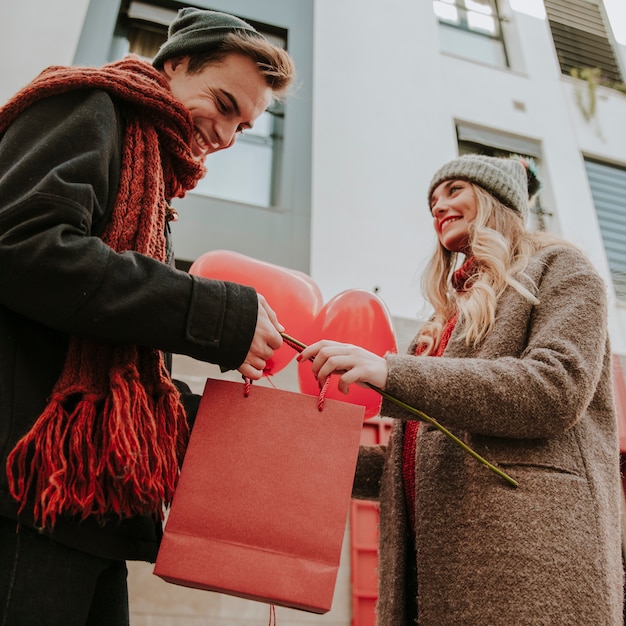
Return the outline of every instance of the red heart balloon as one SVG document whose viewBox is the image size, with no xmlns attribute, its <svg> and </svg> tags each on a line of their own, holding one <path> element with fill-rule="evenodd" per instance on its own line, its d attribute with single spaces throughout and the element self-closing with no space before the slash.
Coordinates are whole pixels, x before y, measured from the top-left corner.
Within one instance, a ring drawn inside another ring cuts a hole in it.
<svg viewBox="0 0 626 626">
<path fill-rule="evenodd" d="M 290 335 L 297 337 L 310 329 L 323 304 L 323 296 L 315 282 L 305 273 L 258 260 L 233 251 L 217 250 L 202 254 L 191 266 L 189 273 L 207 278 L 234 282 L 253 287 L 264 296 L 272 309 L 276 312 L 279 321 Z M 265 373 L 270 376 L 283 369 L 296 354 L 292 347 L 283 344 L 267 362 Z"/>
<path fill-rule="evenodd" d="M 334 297 L 320 310 L 310 331 L 303 335 L 303 342 L 309 344 L 321 339 L 328 339 L 360 346 L 380 356 L 388 352 L 397 352 L 397 345 L 390 314 L 384 302 L 373 293 L 365 290 L 354 289 L 343 292 Z M 347 396 L 338 390 L 338 376 L 332 376 L 325 395 L 329 398 L 354 403 L 365 407 L 365 419 L 379 415 L 382 398 L 376 391 L 357 385 L 351 385 Z M 319 395 L 319 387 L 311 369 L 311 363 L 307 361 L 298 363 L 298 378 L 301 392 L 312 395 Z"/>
</svg>

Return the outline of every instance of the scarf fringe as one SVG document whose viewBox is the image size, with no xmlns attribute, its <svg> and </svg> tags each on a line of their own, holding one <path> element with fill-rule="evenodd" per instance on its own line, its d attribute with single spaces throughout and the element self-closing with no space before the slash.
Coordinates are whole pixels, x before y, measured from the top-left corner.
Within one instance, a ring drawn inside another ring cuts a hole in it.
<svg viewBox="0 0 626 626">
<path fill-rule="evenodd" d="M 163 506 L 171 503 L 188 435 L 188 427 L 179 394 L 158 351 L 126 345 L 115 345 L 71 336 L 65 363 L 50 401 L 33 426 L 10 453 L 7 464 L 9 487 L 21 514 L 30 502 L 36 524 L 53 526 L 60 515 L 103 518 L 112 515 L 123 517 L 148 514 L 163 517 Z M 106 89 L 123 111 L 126 121 L 123 141 L 119 188 L 111 218 L 101 239 L 117 252 L 133 250 L 164 262 L 166 258 L 165 225 L 166 198 L 183 196 L 204 173 L 204 166 L 193 158 L 190 148 L 193 125 L 188 111 L 174 98 L 161 74 L 135 56 L 100 68 L 56 67 L 45 70 L 0 110 L 0 135 L 32 102 L 76 89 Z"/>
<path fill-rule="evenodd" d="M 173 385 L 162 385 L 156 401 L 149 397 L 134 366 L 130 366 L 123 372 L 117 371 L 112 375 L 110 393 L 106 399 L 96 394 L 83 391 L 83 397 L 70 412 L 65 407 L 79 390 L 73 389 L 63 394 L 56 393 L 29 433 L 20 440 L 9 456 L 7 466 L 11 494 L 20 504 L 20 514 L 28 502 L 34 500 L 34 518 L 44 527 L 53 527 L 58 517 L 65 514 L 79 516 L 81 520 L 93 515 L 100 519 L 113 515 L 123 518 L 135 515 L 153 515 L 163 519 L 163 506 L 171 504 L 179 473 L 179 467 L 188 437 L 188 427 L 178 391 Z"/>
</svg>

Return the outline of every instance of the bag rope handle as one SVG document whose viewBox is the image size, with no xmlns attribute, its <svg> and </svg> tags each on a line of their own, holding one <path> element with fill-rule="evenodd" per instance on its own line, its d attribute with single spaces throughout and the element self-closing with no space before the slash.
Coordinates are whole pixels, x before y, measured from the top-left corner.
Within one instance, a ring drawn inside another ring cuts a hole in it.
<svg viewBox="0 0 626 626">
<path fill-rule="evenodd" d="M 317 405 L 318 411 L 323 411 L 327 391 L 330 381 L 330 376 L 328 376 L 323 386 L 320 386 Z M 297 351 L 301 352 L 306 346 L 286 335 L 282 333 L 281 334 L 285 343 Z M 246 376 L 242 376 L 244 383 L 244 397 L 249 397 L 252 386 L 252 380 Z M 263 373 L 266 377 L 267 374 Z"/>
</svg>

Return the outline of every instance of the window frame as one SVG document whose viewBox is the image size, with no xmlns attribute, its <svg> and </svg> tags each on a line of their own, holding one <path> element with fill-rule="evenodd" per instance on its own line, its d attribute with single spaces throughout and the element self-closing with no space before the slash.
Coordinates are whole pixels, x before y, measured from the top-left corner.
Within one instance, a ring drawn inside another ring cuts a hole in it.
<svg viewBox="0 0 626 626">
<path fill-rule="evenodd" d="M 226 248 L 275 264 L 307 272 L 310 266 L 312 158 L 312 118 L 313 0 L 301 0 L 297 3 L 284 0 L 195 0 L 193 6 L 236 14 L 249 22 L 273 25 L 288 33 L 287 46 L 297 68 L 297 95 L 288 97 L 285 104 L 284 133 L 278 173 L 272 181 L 275 191 L 273 206 L 268 207 L 210 197 L 189 192 L 183 202 L 188 206 L 178 209 L 182 219 L 173 227 L 178 261 L 187 266 L 206 250 Z M 97 66 L 107 63 L 122 0 L 90 0 L 74 59 L 74 64 Z M 183 8 L 190 3 L 168 2 L 168 6 Z M 165 2 L 154 0 L 157 7 Z"/>
<path fill-rule="evenodd" d="M 622 201 L 626 194 L 626 165 L 617 165 L 600 159 L 584 156 L 585 169 L 588 180 L 594 207 L 611 276 L 614 292 L 617 299 L 622 305 L 626 304 L 626 207 Z M 601 179 L 609 180 L 606 185 L 601 184 Z M 607 177 L 614 174 L 610 181 Z"/>
<path fill-rule="evenodd" d="M 532 139 L 517 136 L 475 126 L 461 122 L 456 122 L 457 143 L 459 156 L 466 154 L 482 154 L 488 156 L 505 157 L 515 154 L 532 160 L 537 168 L 539 180 L 543 180 L 542 171 L 542 152 L 540 143 Z M 541 190 L 537 195 L 534 203 L 530 210 L 530 220 L 529 227 L 534 230 L 552 232 L 552 220 L 553 214 L 542 205 Z"/>
<path fill-rule="evenodd" d="M 284 110 L 284 103 L 276 101 L 262 115 L 252 129 L 241 133 L 236 142 L 228 151 L 221 151 L 210 158 L 213 166 L 207 169 L 207 174 L 197 185 L 192 193 L 214 198 L 269 208 L 277 205 L 277 191 L 280 187 L 280 172 Z M 176 16 L 177 11 L 174 7 L 160 6 L 139 0 L 123 0 L 119 14 L 109 56 L 111 61 L 129 54 L 136 54 L 150 62 L 167 36 L 168 26 Z M 286 47 L 287 33 L 283 30 L 257 23 L 252 23 L 258 31 L 281 47 Z M 261 149 L 262 153 L 257 167 L 253 168 L 251 155 Z M 247 167 L 241 172 L 236 171 L 236 162 L 247 163 Z M 247 180 L 247 185 L 237 188 L 236 180 Z M 139 50 L 134 46 L 138 43 L 144 43 Z M 266 129 L 262 133 L 257 129 Z"/>
<path fill-rule="evenodd" d="M 623 83 L 624 74 L 619 62 L 611 29 L 605 13 L 603 3 L 593 0 L 544 0 L 546 15 L 561 72 L 565 75 L 574 75 L 581 70 L 599 68 L 603 83 Z"/>
<path fill-rule="evenodd" d="M 468 18 L 469 13 L 481 15 L 481 12 L 467 7 L 468 0 L 454 0 L 450 3 L 443 0 L 433 0 L 433 10 L 438 21 L 441 32 L 447 31 L 451 32 L 458 31 L 476 39 L 476 41 L 488 40 L 494 43 L 493 48 L 498 43 L 501 50 L 502 63 L 498 63 L 491 59 L 483 58 L 479 55 L 463 54 L 443 48 L 444 52 L 457 55 L 472 61 L 480 62 L 498 67 L 510 68 L 510 61 L 504 34 L 503 24 L 506 20 L 501 14 L 497 0 L 486 0 L 492 6 L 492 17 L 496 26 L 497 33 L 493 34 L 480 29 L 471 27 Z M 459 19 L 458 25 L 439 16 L 435 8 L 437 3 L 447 6 L 455 7 L 458 12 L 464 16 Z"/>
</svg>

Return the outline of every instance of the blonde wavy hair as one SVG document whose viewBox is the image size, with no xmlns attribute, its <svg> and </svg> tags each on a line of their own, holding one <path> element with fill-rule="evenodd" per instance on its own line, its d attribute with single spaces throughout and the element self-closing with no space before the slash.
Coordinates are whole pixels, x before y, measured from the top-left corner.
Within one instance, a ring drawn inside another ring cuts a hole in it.
<svg viewBox="0 0 626 626">
<path fill-rule="evenodd" d="M 536 286 L 524 272 L 531 256 L 541 249 L 554 244 L 571 245 L 558 238 L 545 232 L 532 232 L 527 229 L 519 213 L 504 205 L 482 187 L 469 182 L 476 199 L 477 213 L 469 228 L 471 256 L 475 259 L 476 265 L 467 284 L 472 288 L 458 293 L 451 284 L 451 277 L 466 258 L 466 254 L 448 251 L 440 243 L 428 264 L 422 279 L 423 294 L 434 308 L 433 315 L 420 331 L 418 343 L 422 355 L 432 354 L 440 342 L 442 330 L 447 320 L 457 312 L 461 332 L 460 337 L 469 345 L 478 345 L 491 329 L 495 321 L 496 309 L 499 299 L 507 287 L 512 288 L 533 303 L 538 303 Z"/>
</svg>

